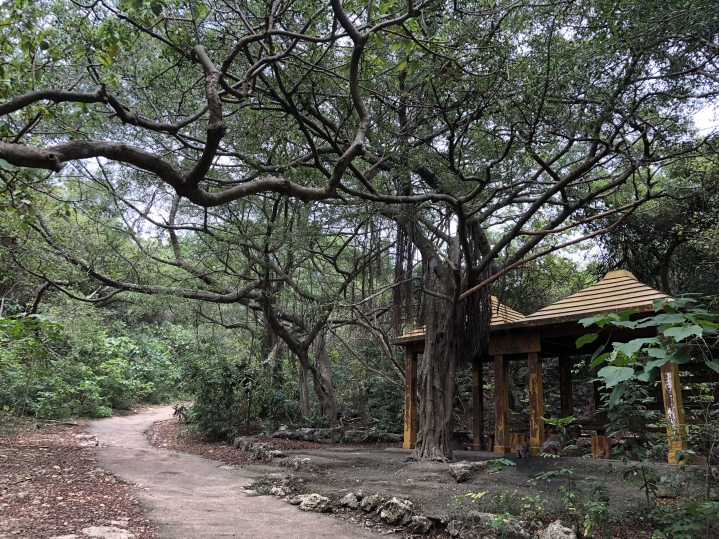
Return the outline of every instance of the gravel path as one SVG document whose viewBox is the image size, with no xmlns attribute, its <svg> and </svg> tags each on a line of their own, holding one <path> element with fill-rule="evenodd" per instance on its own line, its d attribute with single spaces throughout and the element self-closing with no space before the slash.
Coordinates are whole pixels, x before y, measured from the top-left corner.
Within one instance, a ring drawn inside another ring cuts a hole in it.
<svg viewBox="0 0 721 539">
<path fill-rule="evenodd" d="M 285 502 L 268 497 L 248 496 L 243 492 L 253 479 L 243 475 L 243 469 L 233 469 L 195 455 L 155 448 L 150 445 L 144 433 L 154 422 L 171 419 L 173 410 L 170 406 L 148 410 L 132 416 L 110 418 L 93 422 L 87 432 L 98 436 L 101 446 L 95 450 L 99 465 L 126 481 L 141 484 L 144 488 L 138 498 L 148 509 L 150 519 L 158 526 L 157 539 L 170 539 L 263 538 L 268 539 L 344 539 L 381 537 L 326 515 L 302 512 Z"/>
</svg>

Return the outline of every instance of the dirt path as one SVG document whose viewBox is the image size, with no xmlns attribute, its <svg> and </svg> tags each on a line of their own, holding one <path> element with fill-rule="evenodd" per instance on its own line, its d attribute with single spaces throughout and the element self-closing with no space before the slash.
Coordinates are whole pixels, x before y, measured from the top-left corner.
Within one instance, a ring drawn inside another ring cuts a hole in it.
<svg viewBox="0 0 721 539">
<path fill-rule="evenodd" d="M 155 448 L 150 445 L 143 433 L 152 423 L 172 418 L 172 410 L 170 406 L 148 410 L 132 416 L 111 418 L 93 422 L 88 432 L 97 435 L 102 445 L 95 450 L 100 466 L 126 481 L 133 483 L 141 483 L 145 488 L 138 498 L 149 509 L 149 518 L 158 526 L 157 539 L 211 539 L 231 537 L 240 538 L 289 539 L 343 539 L 381 537 L 326 515 L 300 512 L 298 508 L 270 497 L 247 496 L 243 491 L 253 480 L 240 469 L 229 469 L 216 462 L 193 455 Z"/>
</svg>

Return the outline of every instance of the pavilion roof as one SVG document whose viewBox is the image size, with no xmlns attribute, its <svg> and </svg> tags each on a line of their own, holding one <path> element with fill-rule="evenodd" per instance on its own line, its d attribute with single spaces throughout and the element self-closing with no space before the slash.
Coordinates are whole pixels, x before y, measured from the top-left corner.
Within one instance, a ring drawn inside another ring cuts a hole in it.
<svg viewBox="0 0 721 539">
<path fill-rule="evenodd" d="M 491 304 L 492 310 L 491 327 L 523 320 L 524 316 L 520 313 L 499 302 L 496 296 L 491 296 Z M 390 340 L 390 344 L 404 344 L 410 342 L 425 340 L 425 326 L 412 330 L 394 339 Z"/>
<path fill-rule="evenodd" d="M 602 314 L 634 309 L 640 312 L 646 312 L 653 311 L 653 303 L 655 299 L 668 297 L 666 293 L 661 292 L 639 282 L 631 272 L 624 270 L 618 270 L 607 273 L 602 280 L 577 293 L 573 294 L 538 311 L 525 317 L 522 324 L 513 324 L 513 326 L 536 326 L 556 322 L 573 321 L 596 314 Z"/>
</svg>

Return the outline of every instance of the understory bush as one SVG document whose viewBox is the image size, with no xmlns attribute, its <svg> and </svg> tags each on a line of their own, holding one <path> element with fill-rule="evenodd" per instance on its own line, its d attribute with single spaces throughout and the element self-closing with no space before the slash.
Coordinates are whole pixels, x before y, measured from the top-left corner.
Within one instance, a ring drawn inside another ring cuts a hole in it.
<svg viewBox="0 0 721 539">
<path fill-rule="evenodd" d="M 130 331 L 123 323 L 114 323 L 98 331 L 97 324 L 93 327 L 81 320 L 75 325 L 65 326 L 45 316 L 20 314 L 0 318 L 0 409 L 15 416 L 31 416 L 41 418 L 65 418 L 73 416 L 103 417 L 110 415 L 113 409 L 128 408 L 137 403 L 156 403 L 167 402 L 178 395 L 178 372 L 173 341 L 179 328 L 166 324 L 161 327 L 139 326 Z"/>
<path fill-rule="evenodd" d="M 380 377 L 372 377 L 363 383 L 366 394 L 369 424 L 380 432 L 402 432 L 403 428 L 403 412 L 404 408 L 403 395 L 394 384 Z"/>
<path fill-rule="evenodd" d="M 192 425 L 205 438 L 210 440 L 231 438 L 241 433 L 262 430 L 268 433 L 276 428 L 281 422 L 298 415 L 297 398 L 293 381 L 287 384 L 278 365 L 265 363 L 259 358 L 251 358 L 248 350 L 242 348 L 229 355 L 228 350 L 218 350 L 215 343 L 197 343 L 187 351 L 182 362 L 181 373 L 183 388 L 191 397 L 193 401 L 189 407 L 181 409 L 180 419 Z"/>
</svg>

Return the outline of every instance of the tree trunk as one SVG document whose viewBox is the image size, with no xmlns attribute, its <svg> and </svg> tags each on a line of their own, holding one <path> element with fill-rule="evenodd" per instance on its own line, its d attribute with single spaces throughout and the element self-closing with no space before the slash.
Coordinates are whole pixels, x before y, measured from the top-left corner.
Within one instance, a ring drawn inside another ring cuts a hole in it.
<svg viewBox="0 0 721 539">
<path fill-rule="evenodd" d="M 317 337 L 315 343 L 316 347 L 315 351 L 318 364 L 319 374 L 324 390 L 329 395 L 325 402 L 321 401 L 321 415 L 325 415 L 328 419 L 331 427 L 337 426 L 337 412 L 334 394 L 332 384 L 332 369 L 326 346 L 326 334 L 323 330 Z"/>
<path fill-rule="evenodd" d="M 321 377 L 319 370 L 311 365 L 309 360 L 307 347 L 297 350 L 297 354 L 301 364 L 301 371 L 305 367 L 306 372 L 310 372 L 313 379 L 314 389 L 320 403 L 321 409 L 332 415 L 328 417 L 331 427 L 337 426 L 337 416 L 336 405 L 332 387 L 330 380 L 326 380 Z"/>
<path fill-rule="evenodd" d="M 419 460 L 437 460 L 445 462 L 455 460 L 450 446 L 453 403 L 458 359 L 452 341 L 457 307 L 448 301 L 435 298 L 428 302 L 426 313 L 426 334 L 425 349 L 422 358 L 418 385 L 419 397 L 419 426 L 417 443 L 411 458 Z M 441 290 L 445 292 L 450 288 L 449 283 L 441 283 Z"/>
<path fill-rule="evenodd" d="M 308 417 L 310 413 L 310 400 L 308 383 L 307 372 L 307 368 L 300 360 L 298 364 L 299 368 L 299 404 L 302 417 Z"/>
</svg>

